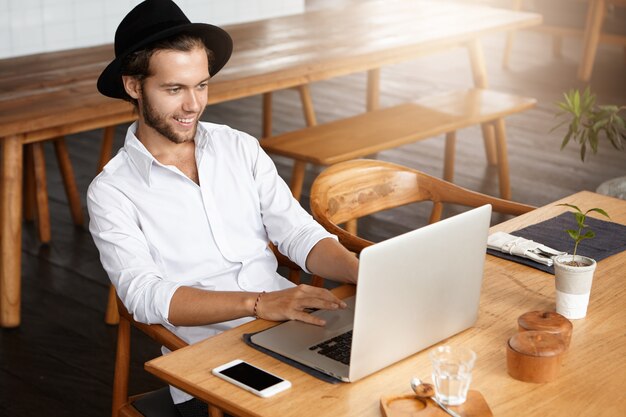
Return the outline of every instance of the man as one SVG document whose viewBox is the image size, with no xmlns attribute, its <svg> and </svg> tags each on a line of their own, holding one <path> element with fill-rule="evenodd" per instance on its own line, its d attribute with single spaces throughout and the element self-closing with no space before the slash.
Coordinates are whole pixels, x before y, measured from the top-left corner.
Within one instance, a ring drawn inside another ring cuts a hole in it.
<svg viewBox="0 0 626 417">
<path fill-rule="evenodd" d="M 91 233 L 100 252 L 102 263 L 124 304 L 139 322 L 163 324 L 187 342 L 193 343 L 256 317 L 272 320 L 294 319 L 320 325 L 325 323 L 305 311 L 310 308 L 333 309 L 344 308 L 345 304 L 325 289 L 301 285 L 297 287 L 276 273 L 277 261 L 267 242 L 273 242 L 280 251 L 311 273 L 343 282 L 356 282 L 358 261 L 300 207 L 255 138 L 225 126 L 198 121 L 207 103 L 207 84 L 231 56 L 232 42 L 228 34 L 220 28 L 206 24 L 192 24 L 171 0 L 147 0 L 131 11 L 120 24 L 115 35 L 116 58 L 103 72 L 98 81 L 98 90 L 106 96 L 129 100 L 135 104 L 139 118 L 128 130 L 124 146 L 89 187 L 88 200 Z M 173 399 L 183 413 L 197 406 L 197 401 L 181 391 L 171 388 Z"/>
</svg>

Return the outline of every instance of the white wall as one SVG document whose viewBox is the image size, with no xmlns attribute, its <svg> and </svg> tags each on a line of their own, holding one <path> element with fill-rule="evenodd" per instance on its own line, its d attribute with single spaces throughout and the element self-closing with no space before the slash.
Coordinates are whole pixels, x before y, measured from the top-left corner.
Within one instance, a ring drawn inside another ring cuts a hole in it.
<svg viewBox="0 0 626 417">
<path fill-rule="evenodd" d="M 0 0 L 0 58 L 104 44 L 113 42 L 115 30 L 122 19 L 140 0 Z M 304 10 L 304 0 L 175 0 L 192 22 L 203 22 L 220 25 L 256 20 L 276 16 L 299 13 Z"/>
</svg>

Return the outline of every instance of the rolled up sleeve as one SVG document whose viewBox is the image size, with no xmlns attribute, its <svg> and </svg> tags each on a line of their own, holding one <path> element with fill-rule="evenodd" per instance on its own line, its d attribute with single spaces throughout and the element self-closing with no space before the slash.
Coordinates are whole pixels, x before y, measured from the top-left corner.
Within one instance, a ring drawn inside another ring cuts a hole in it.
<svg viewBox="0 0 626 417">
<path fill-rule="evenodd" d="M 96 179 L 89 188 L 87 195 L 87 204 L 90 218 L 89 229 L 100 254 L 100 260 L 119 297 L 129 311 L 137 321 L 149 324 L 169 324 L 168 315 L 171 298 L 181 283 L 165 280 L 162 272 L 155 261 L 149 245 L 141 230 L 139 215 L 131 201 L 118 189 Z"/>
</svg>

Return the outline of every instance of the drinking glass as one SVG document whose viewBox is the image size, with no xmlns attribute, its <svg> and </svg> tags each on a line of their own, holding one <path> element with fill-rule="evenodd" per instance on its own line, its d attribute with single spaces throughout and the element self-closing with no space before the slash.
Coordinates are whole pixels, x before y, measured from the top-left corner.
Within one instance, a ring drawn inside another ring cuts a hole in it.
<svg viewBox="0 0 626 417">
<path fill-rule="evenodd" d="M 432 378 L 434 382 L 437 399 L 447 405 L 458 405 L 462 404 L 466 401 L 467 395 L 472 377 L 472 371 L 476 358 L 476 354 L 468 348 L 457 346 L 444 345 L 431 350 L 429 356 L 431 360 L 433 369 Z"/>
</svg>

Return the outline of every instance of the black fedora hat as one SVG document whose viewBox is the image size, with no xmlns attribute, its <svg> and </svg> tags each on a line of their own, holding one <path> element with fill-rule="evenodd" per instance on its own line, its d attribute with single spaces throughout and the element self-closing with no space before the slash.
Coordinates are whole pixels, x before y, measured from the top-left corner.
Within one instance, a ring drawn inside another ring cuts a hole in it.
<svg viewBox="0 0 626 417">
<path fill-rule="evenodd" d="M 230 57 L 232 50 L 232 40 L 226 31 L 216 26 L 200 23 L 191 23 L 179 7 L 172 0 L 146 0 L 138 5 L 126 15 L 118 27 L 115 34 L 115 59 L 107 66 L 98 79 L 97 86 L 99 92 L 106 96 L 114 98 L 125 98 L 125 93 L 121 76 L 121 66 L 125 57 L 134 52 L 142 49 L 157 41 L 162 40 L 181 33 L 188 33 L 201 37 L 207 48 L 213 52 L 213 58 L 210 68 L 210 76 L 214 75 L 223 67 Z"/>
</svg>

